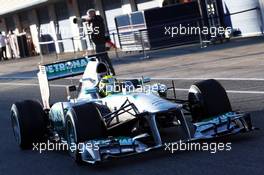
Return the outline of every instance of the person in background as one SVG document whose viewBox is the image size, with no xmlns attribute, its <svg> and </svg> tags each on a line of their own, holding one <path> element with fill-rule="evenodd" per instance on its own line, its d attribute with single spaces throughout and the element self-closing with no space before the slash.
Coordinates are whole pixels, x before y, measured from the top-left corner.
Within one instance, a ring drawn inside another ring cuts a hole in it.
<svg viewBox="0 0 264 175">
<path fill-rule="evenodd" d="M 104 57 L 102 57 L 103 61 L 106 61 L 113 75 L 115 75 L 115 72 L 112 64 L 111 61 L 106 52 L 106 45 L 105 47 L 106 42 L 105 31 L 105 26 L 103 18 L 100 15 L 96 15 L 96 13 L 95 9 L 89 9 L 87 12 L 87 16 L 86 20 L 92 30 L 91 34 L 91 38 L 95 45 L 96 54 L 97 53 L 106 53 Z"/>
<path fill-rule="evenodd" d="M 18 58 L 20 58 L 19 46 L 18 45 L 17 37 L 14 33 L 13 31 L 9 31 L 8 40 L 10 45 L 11 51 L 11 57 L 15 59 Z"/>
<path fill-rule="evenodd" d="M 10 40 L 11 39 L 10 30 L 9 33 L 7 35 L 6 39 L 7 43 L 6 41 L 7 47 L 7 48 L 10 58 L 13 59 L 13 55 L 14 55 L 11 47 Z"/>
<path fill-rule="evenodd" d="M 6 38 L 2 33 L 1 31 L 0 33 L 0 59 L 3 60 L 7 60 L 6 43 Z"/>
<path fill-rule="evenodd" d="M 29 56 L 35 56 L 36 54 L 35 47 L 33 43 L 31 33 L 29 28 L 25 28 L 24 27 L 23 32 L 26 36 L 27 42 L 27 47 L 29 52 Z"/>
</svg>

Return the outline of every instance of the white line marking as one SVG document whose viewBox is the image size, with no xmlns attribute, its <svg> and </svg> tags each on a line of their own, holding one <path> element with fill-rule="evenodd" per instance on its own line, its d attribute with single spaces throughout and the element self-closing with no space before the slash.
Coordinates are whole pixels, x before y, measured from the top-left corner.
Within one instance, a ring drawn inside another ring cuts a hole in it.
<svg viewBox="0 0 264 175">
<path fill-rule="evenodd" d="M 225 91 L 228 93 L 241 94 L 264 94 L 264 91 L 242 91 L 230 90 Z M 189 90 L 189 89 L 175 88 L 176 91 L 183 91 L 188 92 Z M 174 91 L 172 89 L 169 90 Z"/>
<path fill-rule="evenodd" d="M 239 91 L 231 90 L 227 90 L 227 93 L 231 93 L 240 94 L 264 94 L 264 91 Z"/>
<path fill-rule="evenodd" d="M 173 78 L 167 77 L 149 77 L 153 80 L 202 80 L 211 79 L 227 81 L 264 81 L 264 78 L 226 78 L 208 77 L 196 77 L 198 78 L 193 77 L 187 78 L 189 77 L 184 78 L 184 77 Z M 37 77 L 1 77 L 0 75 L 0 80 L 3 79 L 15 79 L 13 80 L 20 79 L 37 79 Z M 118 79 L 128 80 L 133 79 L 139 79 L 143 77 L 119 77 L 117 76 Z M 69 79 L 81 79 L 78 77 L 73 77 L 71 78 L 66 78 Z"/>
<path fill-rule="evenodd" d="M 0 75 L 0 81 L 1 79 L 4 80 L 13 80 L 11 79 L 16 80 L 31 79 L 39 79 L 36 77 L 1 77 Z M 62 78 L 65 79 L 75 79 L 79 80 L 81 78 L 79 76 L 81 75 L 73 77 Z"/>
<path fill-rule="evenodd" d="M 264 81 L 264 78 L 217 78 L 207 77 L 209 78 L 204 77 L 204 78 L 202 77 L 198 78 L 200 77 L 194 78 L 172 78 L 166 77 L 168 78 L 164 77 L 149 77 L 153 80 L 203 80 L 212 79 L 219 80 L 236 81 Z M 126 80 L 133 79 L 139 79 L 143 77 L 141 77 L 135 78 L 123 77 L 119 77 L 117 78 Z"/>
<path fill-rule="evenodd" d="M 13 86 L 39 86 L 39 84 L 29 83 L 0 83 L 0 85 Z M 61 85 L 51 84 L 50 87 L 65 87 L 68 85 Z"/>
<path fill-rule="evenodd" d="M 0 79 L 15 79 L 13 80 L 20 79 L 37 79 L 37 77 L 1 77 L 0 75 Z"/>
<path fill-rule="evenodd" d="M 227 93 L 240 94 L 264 94 L 264 91 L 241 91 L 231 90 L 227 90 Z M 39 84 L 23 83 L 0 83 L 0 87 L 1 85 L 12 86 L 39 86 Z M 68 85 L 53 84 L 49 86 L 52 87 L 64 88 Z M 177 91 L 183 91 L 188 92 L 189 90 L 190 89 L 176 88 L 174 89 Z M 170 89 L 171 91 L 173 90 L 171 89 Z"/>
</svg>

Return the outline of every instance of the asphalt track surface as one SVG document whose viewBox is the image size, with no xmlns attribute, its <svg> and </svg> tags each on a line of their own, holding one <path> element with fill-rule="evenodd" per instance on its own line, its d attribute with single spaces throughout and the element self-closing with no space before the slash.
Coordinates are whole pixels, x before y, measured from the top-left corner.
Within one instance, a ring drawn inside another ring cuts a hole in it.
<svg viewBox="0 0 264 175">
<path fill-rule="evenodd" d="M 226 89 L 234 110 L 240 110 L 250 112 L 252 116 L 253 124 L 261 129 L 255 132 L 229 137 L 225 139 L 213 140 L 213 142 L 232 142 L 232 150 L 219 152 L 212 154 L 207 151 L 178 151 L 173 154 L 167 151 L 159 150 L 143 154 L 110 161 L 97 166 L 88 165 L 84 166 L 77 166 L 65 152 L 52 151 L 40 154 L 35 151 L 21 151 L 15 143 L 11 127 L 10 116 L 10 107 L 15 101 L 19 101 L 27 99 L 36 99 L 40 100 L 40 94 L 38 84 L 36 77 L 36 68 L 37 62 L 32 58 L 27 61 L 21 60 L 13 60 L 9 62 L 1 63 L 0 68 L 0 175 L 15 175 L 19 174 L 32 175 L 75 175 L 87 174 L 98 175 L 96 174 L 145 175 L 171 175 L 203 175 L 208 174 L 221 175 L 234 174 L 245 175 L 249 174 L 254 175 L 262 175 L 264 171 L 264 135 L 263 131 L 264 121 L 264 67 L 263 38 L 259 38 L 242 41 L 236 41 L 223 45 L 219 45 L 202 50 L 196 47 L 190 46 L 183 48 L 170 49 L 162 52 L 158 51 L 152 54 L 152 60 L 140 61 L 133 59 L 115 64 L 119 74 L 123 77 L 139 77 L 143 75 L 155 77 L 174 77 L 177 90 L 177 98 L 186 99 L 188 89 L 192 83 L 205 77 L 214 78 L 222 77 L 220 81 Z M 66 100 L 64 85 L 70 84 L 70 80 L 59 80 L 51 83 L 51 101 L 53 102 Z M 169 85 L 172 81 L 162 79 L 157 81 Z"/>
</svg>

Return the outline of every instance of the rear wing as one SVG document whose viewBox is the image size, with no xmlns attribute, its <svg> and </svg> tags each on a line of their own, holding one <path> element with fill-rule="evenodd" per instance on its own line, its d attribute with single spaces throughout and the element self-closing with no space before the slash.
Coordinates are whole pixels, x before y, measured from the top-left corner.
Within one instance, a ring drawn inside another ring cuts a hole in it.
<svg viewBox="0 0 264 175">
<path fill-rule="evenodd" d="M 48 82 L 49 81 L 70 77 L 80 75 L 84 72 L 90 58 L 83 57 L 81 58 L 73 59 L 71 60 L 58 62 L 51 64 L 44 65 L 40 65 L 39 68 L 40 72 L 46 74 Z"/>
<path fill-rule="evenodd" d="M 104 53 L 102 54 L 92 55 L 85 57 L 78 58 L 70 60 L 57 62 L 50 64 L 43 65 L 39 65 L 39 69 L 38 78 L 43 105 L 44 109 L 50 109 L 50 105 L 49 102 L 50 98 L 50 94 L 49 81 L 51 81 L 59 79 L 81 75 L 84 73 L 88 64 L 89 60 L 94 59 L 96 59 L 103 56 L 108 53 Z"/>
<path fill-rule="evenodd" d="M 91 60 L 91 57 L 82 57 L 80 58 L 58 62 L 50 64 L 43 65 L 39 65 L 39 70 L 38 77 L 41 95 L 42 100 L 44 109 L 49 109 L 50 107 L 49 103 L 50 99 L 50 92 L 49 81 L 51 81 L 64 78 L 71 77 L 83 74 L 89 61 L 90 58 Z"/>
</svg>

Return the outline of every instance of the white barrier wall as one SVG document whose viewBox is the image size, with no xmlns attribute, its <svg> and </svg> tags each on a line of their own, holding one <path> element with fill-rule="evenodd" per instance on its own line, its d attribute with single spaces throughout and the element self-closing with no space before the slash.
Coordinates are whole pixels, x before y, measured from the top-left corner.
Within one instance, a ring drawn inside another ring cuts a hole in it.
<svg viewBox="0 0 264 175">
<path fill-rule="evenodd" d="M 157 0 L 136 0 L 137 6 L 138 11 L 142 11 L 148 9 L 157 7 L 161 7 L 162 6 L 161 1 Z"/>
<path fill-rule="evenodd" d="M 74 43 L 75 51 L 82 51 L 86 49 L 86 45 L 85 41 L 81 40 L 78 40 L 78 39 L 80 36 L 80 31 L 81 30 L 78 28 L 82 26 L 79 24 L 75 24 L 73 23 L 73 19 L 77 17 L 80 17 L 80 12 L 79 12 L 77 0 L 73 0 L 71 1 L 67 1 L 67 5 L 69 10 L 69 18 L 72 34 L 72 36 L 75 38 Z"/>
<path fill-rule="evenodd" d="M 38 23 L 37 13 L 35 9 L 33 9 L 29 11 L 29 16 L 30 26 L 29 26 L 32 38 L 33 43 L 36 51 L 38 53 L 40 52 L 38 35 L 38 27 L 39 21 Z"/>
<path fill-rule="evenodd" d="M 233 29 L 238 29 L 242 32 L 242 36 L 251 36 L 258 35 L 262 33 L 262 25 L 261 12 L 258 10 L 251 10 L 253 11 L 248 11 L 246 12 L 233 15 L 230 18 L 232 25 Z M 239 12 L 251 9 L 258 7 L 260 7 L 259 0 L 223 0 L 224 10 L 225 14 L 230 14 Z"/>
<path fill-rule="evenodd" d="M 262 31 L 264 34 L 264 0 L 259 0 L 260 7 L 261 13 L 262 27 Z"/>
</svg>

